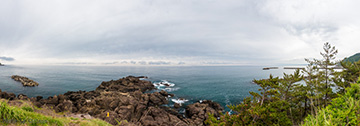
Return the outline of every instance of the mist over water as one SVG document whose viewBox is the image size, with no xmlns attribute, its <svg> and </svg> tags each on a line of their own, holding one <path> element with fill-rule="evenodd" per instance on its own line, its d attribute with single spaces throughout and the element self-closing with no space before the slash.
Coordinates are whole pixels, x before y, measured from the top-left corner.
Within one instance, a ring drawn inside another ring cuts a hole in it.
<svg viewBox="0 0 360 126">
<path fill-rule="evenodd" d="M 4 66 L 0 68 L 0 89 L 3 91 L 15 93 L 17 95 L 21 93 L 31 97 L 37 96 L 41 96 L 45 97 L 62 94 L 68 91 L 73 91 L 84 90 L 89 91 L 94 90 L 104 81 L 116 80 L 129 75 L 138 76 L 148 76 L 150 81 L 155 82 L 167 81 L 176 85 L 172 87 L 159 88 L 175 94 L 175 98 L 183 98 L 189 101 L 184 104 L 188 104 L 200 100 L 212 100 L 217 102 L 224 106 L 232 104 L 237 104 L 241 102 L 243 98 L 250 96 L 249 91 L 256 91 L 259 87 L 255 84 L 251 83 L 253 79 L 259 79 L 268 78 L 270 74 L 277 76 L 282 76 L 283 72 L 287 73 L 291 73 L 295 70 L 276 69 L 263 71 L 262 67 L 248 66 L 165 66 L 82 66 Z M 39 83 L 39 86 L 35 87 L 23 87 L 22 84 L 11 79 L 11 75 L 19 75 L 27 77 Z M 170 106 L 172 102 L 170 99 Z"/>
</svg>

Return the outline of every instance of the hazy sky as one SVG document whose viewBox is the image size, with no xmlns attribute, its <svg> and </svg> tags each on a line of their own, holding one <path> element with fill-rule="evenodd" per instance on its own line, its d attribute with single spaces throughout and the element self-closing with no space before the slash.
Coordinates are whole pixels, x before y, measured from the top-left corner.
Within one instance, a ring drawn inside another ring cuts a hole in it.
<svg viewBox="0 0 360 126">
<path fill-rule="evenodd" d="M 352 0 L 221 0 L 91 0 L 0 0 L 0 61 L 9 64 L 70 64 L 127 65 L 131 64 L 140 65 L 197 65 L 220 64 L 259 65 L 288 64 L 293 63 L 305 63 L 303 59 L 311 57 L 319 58 L 323 43 L 328 42 L 337 47 L 339 51 L 338 58 L 348 57 L 360 51 L 360 1 Z"/>
</svg>

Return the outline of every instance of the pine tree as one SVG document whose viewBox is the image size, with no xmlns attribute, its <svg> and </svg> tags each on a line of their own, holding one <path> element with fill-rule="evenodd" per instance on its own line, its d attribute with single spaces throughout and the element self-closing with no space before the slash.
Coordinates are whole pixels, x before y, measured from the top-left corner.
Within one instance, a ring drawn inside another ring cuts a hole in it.
<svg viewBox="0 0 360 126">
<path fill-rule="evenodd" d="M 334 97 L 334 93 L 333 93 L 332 89 L 335 85 L 334 84 L 334 67 L 336 64 L 335 59 L 336 54 L 338 53 L 337 49 L 333 46 L 332 46 L 327 42 L 326 42 L 323 47 L 324 52 L 320 52 L 320 53 L 323 58 L 321 59 L 305 59 L 309 64 L 305 70 L 304 71 L 307 77 L 306 77 L 305 81 L 308 87 L 310 92 L 309 96 L 312 103 L 313 107 L 325 107 L 330 99 Z M 312 108 L 315 109 L 317 108 Z"/>
<path fill-rule="evenodd" d="M 335 72 L 335 77 L 333 81 L 334 81 L 337 86 L 338 92 L 338 93 L 342 94 L 345 93 L 345 89 L 350 86 L 351 83 L 356 83 L 357 79 L 360 75 L 360 61 L 356 62 L 355 63 L 344 60 L 340 62 L 341 67 L 342 65 L 343 70 L 341 71 Z"/>
</svg>

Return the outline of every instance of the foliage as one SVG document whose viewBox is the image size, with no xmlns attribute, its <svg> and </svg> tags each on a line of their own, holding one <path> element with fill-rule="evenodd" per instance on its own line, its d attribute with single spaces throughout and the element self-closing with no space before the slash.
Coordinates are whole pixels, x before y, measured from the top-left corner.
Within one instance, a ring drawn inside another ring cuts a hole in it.
<svg viewBox="0 0 360 126">
<path fill-rule="evenodd" d="M 359 125 L 360 123 L 360 88 L 359 83 L 356 84 L 351 84 L 351 86 L 346 88 L 346 93 L 337 98 L 333 99 L 330 105 L 327 106 L 327 107 L 320 110 L 317 115 L 313 116 L 314 115 L 309 115 L 305 120 L 304 126 L 314 126 L 335 125 Z"/>
<path fill-rule="evenodd" d="M 205 123 L 209 125 L 218 126 L 247 125 L 302 125 L 305 120 L 305 125 L 357 125 L 360 121 L 360 99 L 360 89 L 359 84 L 353 84 L 360 75 L 360 67 L 359 69 L 360 62 L 356 63 L 343 62 L 338 63 L 334 60 L 337 53 L 336 48 L 328 43 L 325 43 L 323 47 L 324 51 L 320 53 L 323 59 L 305 59 L 308 63 L 305 69 L 300 72 L 300 70 L 296 70 L 293 74 L 284 74 L 282 78 L 270 76 L 268 79 L 254 80 L 254 82 L 261 88 L 256 92 L 249 92 L 251 96 L 244 98 L 241 104 L 227 106 L 235 113 L 231 114 L 227 113 L 217 118 L 210 115 L 208 119 Z M 344 69 L 341 71 L 335 71 L 334 68 L 339 63 Z M 298 84 L 299 80 L 305 82 L 305 84 Z M 334 91 L 333 89 L 338 89 Z"/>
<path fill-rule="evenodd" d="M 33 112 L 34 110 L 33 111 L 32 107 L 26 106 L 22 107 L 21 109 L 29 112 Z"/>
<path fill-rule="evenodd" d="M 338 52 L 335 47 L 330 45 L 329 43 L 325 43 L 323 47 L 324 52 L 319 53 L 322 55 L 323 59 L 304 59 L 309 63 L 308 65 L 304 71 L 304 75 L 308 77 L 304 80 L 309 90 L 307 95 L 309 96 L 312 108 L 313 107 L 323 107 L 327 105 L 331 98 L 337 97 L 336 96 L 332 90 L 335 86 L 334 81 L 334 76 L 335 72 L 334 67 L 337 63 L 334 61 L 335 57 Z"/>
<path fill-rule="evenodd" d="M 299 106 L 295 103 L 299 100 L 295 92 L 300 90 L 301 85 L 296 83 L 302 79 L 299 69 L 290 75 L 284 74 L 284 78 L 274 77 L 270 75 L 269 79 L 254 80 L 255 83 L 261 87 L 259 90 L 260 93 L 254 92 L 249 92 L 253 97 L 248 97 L 244 99 L 242 103 L 238 105 L 233 105 L 227 106 L 231 109 L 236 113 L 231 115 L 228 113 L 220 117 L 220 120 L 218 120 L 214 117 L 210 115 L 210 117 L 205 123 L 209 125 L 292 125 L 293 123 L 298 121 L 301 115 L 297 112 Z"/>
<path fill-rule="evenodd" d="M 334 81 L 336 84 L 339 91 L 339 93 L 343 94 L 345 92 L 345 88 L 350 87 L 350 83 L 356 83 L 357 80 L 360 75 L 360 61 L 358 62 L 352 63 L 354 62 L 348 62 L 344 60 L 340 62 L 340 64 L 343 68 L 343 71 L 339 72 L 335 72 L 335 76 Z"/>
<path fill-rule="evenodd" d="M 107 123 L 98 119 L 84 120 L 72 120 L 71 118 L 65 117 L 57 117 L 47 116 L 34 112 L 30 111 L 33 110 L 31 107 L 23 107 L 21 108 L 10 106 L 4 101 L 0 101 L 0 125 L 7 125 L 11 124 L 22 125 L 35 125 L 33 126 L 42 125 L 55 125 L 60 126 L 65 125 L 69 125 L 70 123 L 75 124 L 90 126 L 109 126 L 111 125 Z"/>
</svg>

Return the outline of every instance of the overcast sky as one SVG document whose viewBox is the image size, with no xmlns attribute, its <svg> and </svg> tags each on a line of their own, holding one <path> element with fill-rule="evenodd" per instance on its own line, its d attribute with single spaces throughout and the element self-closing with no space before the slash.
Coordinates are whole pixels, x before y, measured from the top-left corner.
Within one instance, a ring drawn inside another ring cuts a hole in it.
<svg viewBox="0 0 360 126">
<path fill-rule="evenodd" d="M 74 64 L 127 65 L 131 64 L 140 65 L 204 65 L 211 64 L 264 65 L 305 63 L 303 59 L 312 57 L 319 58 L 323 43 L 328 42 L 336 46 L 339 51 L 337 58 L 341 59 L 352 55 L 360 51 L 360 1 L 354 0 L 225 0 L 94 0 L 39 0 L 35 1 L 25 0 L 1 0 L 0 5 L 0 61 L 9 64 Z"/>
</svg>

